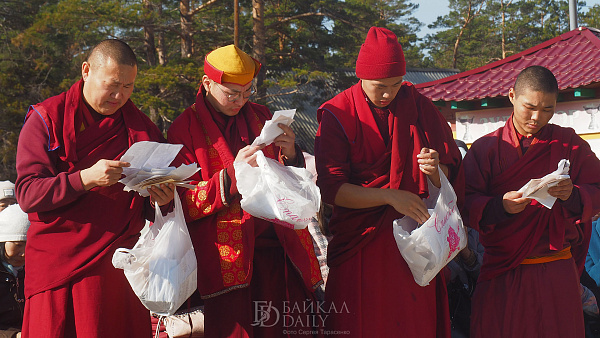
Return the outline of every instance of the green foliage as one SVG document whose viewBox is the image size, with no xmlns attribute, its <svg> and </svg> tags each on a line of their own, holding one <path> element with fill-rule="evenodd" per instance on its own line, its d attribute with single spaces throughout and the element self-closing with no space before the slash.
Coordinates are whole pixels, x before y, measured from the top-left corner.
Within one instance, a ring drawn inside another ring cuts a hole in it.
<svg viewBox="0 0 600 338">
<path fill-rule="evenodd" d="M 26 51 L 19 48 L 12 42 L 18 38 L 20 33 L 33 23 L 42 1 L 30 1 L 26 2 L 16 1 L 5 1 L 0 4 L 0 87 L 0 93 L 0 180 L 10 180 L 14 182 L 16 178 L 16 149 L 19 131 L 23 121 L 28 104 L 39 90 L 36 86 L 31 83 L 31 79 L 38 79 L 40 74 Z"/>
<path fill-rule="evenodd" d="M 202 75 L 203 75 L 202 66 L 192 60 L 182 61 L 179 64 L 171 63 L 165 66 L 160 65 L 153 67 L 145 67 L 141 68 L 136 79 L 135 90 L 131 98 L 142 111 L 148 112 L 150 107 L 156 108 L 167 121 L 171 121 L 180 114 L 182 113 L 185 108 L 195 101 L 195 98 Z M 153 88 L 161 87 L 156 95 Z"/>
<path fill-rule="evenodd" d="M 600 5 L 594 5 L 594 6 L 590 8 L 579 17 L 579 26 L 583 26 L 596 28 L 600 29 Z"/>
<path fill-rule="evenodd" d="M 333 22 L 328 41 L 324 44 L 328 52 L 325 56 L 331 70 L 337 68 L 353 68 L 361 46 L 371 25 L 389 28 L 397 35 L 402 46 L 409 66 L 420 66 L 422 55 L 417 44 L 417 38 L 416 34 L 422 24 L 415 18 L 411 16 L 419 5 L 403 0 L 388 1 L 376 0 L 349 0 L 342 2 L 337 2 L 330 20 Z"/>
<path fill-rule="evenodd" d="M 429 35 L 425 38 L 422 47 L 429 50 L 429 56 L 425 59 L 424 64 L 430 67 L 450 68 L 455 67 L 462 71 L 482 66 L 488 63 L 502 59 L 503 55 L 502 43 L 504 38 L 504 55 L 508 56 L 516 54 L 568 31 L 569 30 L 568 1 L 558 0 L 450 0 L 450 14 L 439 18 L 429 28 L 440 29 L 437 33 Z M 465 23 L 470 9 L 473 16 L 470 22 Z M 584 3 L 580 1 L 579 6 L 580 10 Z M 588 15 L 588 20 L 593 19 Z"/>
</svg>

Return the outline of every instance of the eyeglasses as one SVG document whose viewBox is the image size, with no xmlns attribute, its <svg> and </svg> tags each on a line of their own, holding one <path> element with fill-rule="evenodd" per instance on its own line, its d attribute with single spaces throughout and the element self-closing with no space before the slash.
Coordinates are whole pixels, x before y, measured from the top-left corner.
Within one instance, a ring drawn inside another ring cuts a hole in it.
<svg viewBox="0 0 600 338">
<path fill-rule="evenodd" d="M 243 93 L 239 91 L 235 91 L 234 90 L 235 94 L 229 93 L 223 89 L 221 85 L 218 83 L 213 81 L 222 92 L 222 93 L 226 95 L 227 99 L 229 102 L 233 102 L 237 100 L 238 98 L 242 97 L 243 99 L 247 99 L 249 98 L 256 93 L 256 88 L 254 85 L 244 92 Z"/>
</svg>

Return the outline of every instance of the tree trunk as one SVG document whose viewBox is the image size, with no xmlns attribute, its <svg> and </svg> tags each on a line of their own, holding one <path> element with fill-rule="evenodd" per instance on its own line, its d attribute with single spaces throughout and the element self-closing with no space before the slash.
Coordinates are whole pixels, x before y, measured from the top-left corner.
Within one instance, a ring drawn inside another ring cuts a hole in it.
<svg viewBox="0 0 600 338">
<path fill-rule="evenodd" d="M 501 27 L 502 31 L 502 39 L 501 43 L 502 51 L 502 59 L 506 58 L 506 9 L 512 2 L 512 0 L 509 1 L 508 3 L 504 4 L 504 0 L 501 0 L 501 13 L 502 23 Z"/>
<path fill-rule="evenodd" d="M 505 39 L 505 9 L 503 0 L 501 0 L 501 22 L 502 20 L 501 27 L 501 43 L 502 55 L 502 59 L 506 58 Z"/>
<path fill-rule="evenodd" d="M 164 32 L 160 29 L 156 34 L 157 39 L 156 43 L 157 43 L 156 47 L 157 49 L 158 63 L 163 66 L 167 64 L 166 55 L 167 54 L 165 50 L 166 48 L 164 38 Z M 159 18 L 162 18 L 162 1 L 159 1 L 158 5 L 156 6 L 156 10 Z"/>
<path fill-rule="evenodd" d="M 285 38 L 283 34 L 284 33 L 278 32 L 278 33 L 279 51 L 281 55 L 279 57 L 280 60 L 283 61 L 284 55 L 283 57 L 284 47 Z"/>
<path fill-rule="evenodd" d="M 464 23 L 461 28 L 458 35 L 454 45 L 453 56 L 452 67 L 455 68 L 457 67 L 457 63 L 458 53 L 459 48 L 461 39 L 464 33 L 472 21 L 481 11 L 485 2 L 481 2 L 480 6 L 476 12 L 473 12 L 472 4 L 473 5 L 472 1 L 468 1 L 465 17 L 464 15 Z"/>
<path fill-rule="evenodd" d="M 258 98 L 263 100 L 266 96 L 266 88 L 262 87 L 266 76 L 266 67 L 265 46 L 266 36 L 264 18 L 264 0 L 252 0 L 253 14 L 253 57 L 262 64 L 261 70 L 256 78 L 256 84 L 258 91 Z"/>
<path fill-rule="evenodd" d="M 453 51 L 452 68 L 456 68 L 457 66 L 457 59 L 458 51 L 460 43 L 461 38 L 464 32 L 464 26 L 463 26 L 460 31 L 455 43 Z"/>
<path fill-rule="evenodd" d="M 144 47 L 148 66 L 152 67 L 156 65 L 156 56 L 155 41 L 154 22 L 147 21 L 144 25 Z M 150 17 L 154 9 L 151 0 L 143 0 L 144 13 L 146 17 Z"/>
<path fill-rule="evenodd" d="M 193 50 L 192 45 L 192 17 L 190 9 L 190 0 L 180 0 L 179 4 L 180 12 L 181 34 L 181 54 L 182 58 L 191 58 Z"/>
<path fill-rule="evenodd" d="M 150 18 L 144 22 L 144 48 L 146 56 L 146 64 L 151 67 L 156 67 L 157 56 L 156 55 L 155 40 L 154 23 Z M 157 108 L 153 106 L 149 106 L 148 109 L 149 117 L 159 128 L 162 121 L 160 114 Z M 143 0 L 144 17 L 151 18 L 154 7 L 150 0 Z M 157 95 L 159 91 L 158 87 L 156 85 L 152 85 L 150 90 L 153 95 Z"/>
<path fill-rule="evenodd" d="M 234 0 L 234 45 L 239 48 L 239 0 Z"/>
</svg>

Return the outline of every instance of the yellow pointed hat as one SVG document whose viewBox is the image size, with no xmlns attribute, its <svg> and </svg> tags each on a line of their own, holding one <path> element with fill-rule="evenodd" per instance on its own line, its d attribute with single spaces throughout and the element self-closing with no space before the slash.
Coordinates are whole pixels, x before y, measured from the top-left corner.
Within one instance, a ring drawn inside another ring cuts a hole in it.
<svg viewBox="0 0 600 338">
<path fill-rule="evenodd" d="M 214 50 L 205 56 L 204 71 L 207 76 L 214 81 L 221 84 L 226 83 L 232 83 L 244 86 L 251 82 L 261 68 L 261 63 L 254 59 L 234 45 L 229 45 Z"/>
</svg>

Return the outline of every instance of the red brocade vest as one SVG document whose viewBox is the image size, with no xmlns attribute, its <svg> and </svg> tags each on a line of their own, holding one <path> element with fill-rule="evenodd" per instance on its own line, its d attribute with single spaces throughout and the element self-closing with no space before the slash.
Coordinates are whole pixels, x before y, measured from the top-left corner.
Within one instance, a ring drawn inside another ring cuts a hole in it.
<svg viewBox="0 0 600 338">
<path fill-rule="evenodd" d="M 176 160 L 180 163 L 198 163 L 201 168 L 200 173 L 192 177 L 197 189 L 183 192 L 184 207 L 192 240 L 198 261 L 198 288 L 203 298 L 211 298 L 235 289 L 248 286 L 252 278 L 252 263 L 256 241 L 255 230 L 272 227 L 280 244 L 303 279 L 305 285 L 309 290 L 313 290 L 322 283 L 319 266 L 313 248 L 312 239 L 308 230 L 291 230 L 254 217 L 243 211 L 240 206 L 241 195 L 235 194 L 230 202 L 225 197 L 230 191 L 223 191 L 223 175 L 227 175 L 224 168 L 231 174 L 232 164 L 239 149 L 233 149 L 232 143 L 236 143 L 238 148 L 251 143 L 260 133 L 264 124 L 272 115 L 266 107 L 248 101 L 236 116 L 230 118 L 235 120 L 235 128 L 229 141 L 217 125 L 208 107 L 201 88 L 195 104 L 187 109 L 174 122 L 169 130 L 168 137 L 169 142 L 184 145 Z M 272 144 L 263 149 L 265 156 L 275 159 L 280 149 Z"/>
</svg>

